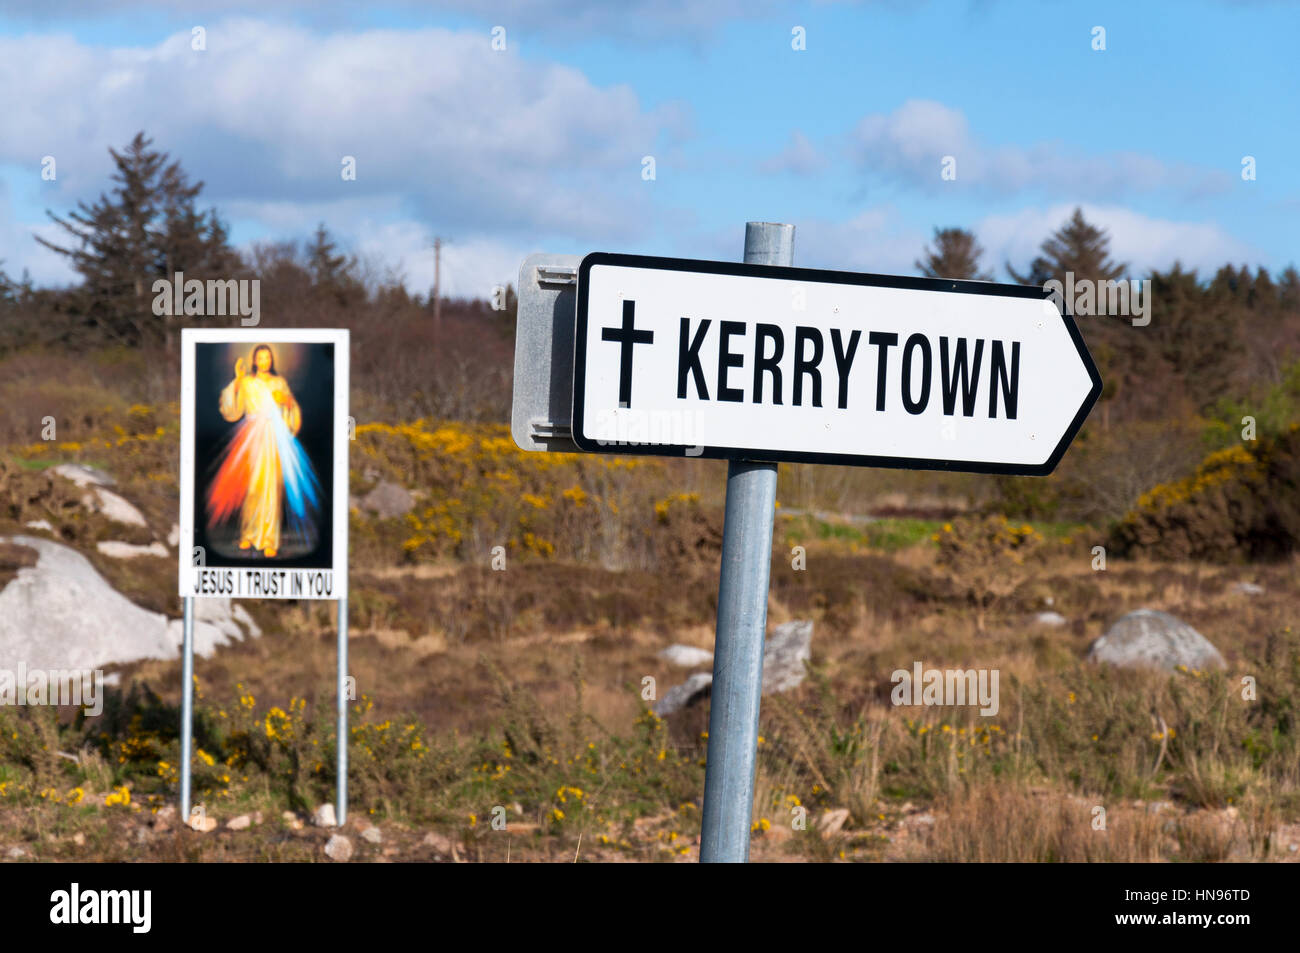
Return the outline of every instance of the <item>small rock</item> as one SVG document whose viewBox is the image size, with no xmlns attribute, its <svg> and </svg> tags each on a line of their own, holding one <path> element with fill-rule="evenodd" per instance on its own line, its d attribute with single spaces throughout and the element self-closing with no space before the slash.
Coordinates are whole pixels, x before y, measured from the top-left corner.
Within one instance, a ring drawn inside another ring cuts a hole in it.
<svg viewBox="0 0 1300 953">
<path fill-rule="evenodd" d="M 524 811 L 522 805 L 517 802 L 512 802 L 511 808 L 517 816 L 523 816 Z"/>
<path fill-rule="evenodd" d="M 337 827 L 337 819 L 333 803 L 324 803 L 317 807 L 312 816 L 312 822 L 314 826 L 321 827 Z"/>
<path fill-rule="evenodd" d="M 824 812 L 818 822 L 817 827 L 822 836 L 828 836 L 838 833 L 849 820 L 850 812 L 847 808 L 837 808 Z"/>
<path fill-rule="evenodd" d="M 812 620 L 794 620 L 775 627 L 766 639 L 764 647 L 762 689 L 763 694 L 785 692 L 800 685 L 806 676 L 806 664 L 809 660 L 813 628 Z"/>
<path fill-rule="evenodd" d="M 6 851 L 6 857 L 11 860 L 19 860 L 27 856 L 26 852 L 23 848 L 15 846 L 10 848 Z"/>
<path fill-rule="evenodd" d="M 167 545 L 173 548 L 179 546 L 180 536 L 180 529 L 178 524 L 174 523 L 167 537 Z"/>
<path fill-rule="evenodd" d="M 362 831 L 361 838 L 370 844 L 375 845 L 381 844 L 383 841 L 382 831 L 376 826 L 371 826 Z"/>
<path fill-rule="evenodd" d="M 84 833 L 78 832 L 73 835 L 72 840 L 73 844 L 79 847 L 86 845 L 86 839 Z"/>
<path fill-rule="evenodd" d="M 1293 843 L 1288 846 L 1288 851 L 1293 853 L 1300 852 L 1300 845 Z"/>
<path fill-rule="evenodd" d="M 74 463 L 64 463 L 51 468 L 50 472 L 69 480 L 79 487 L 93 486 L 100 487 L 106 487 L 115 485 L 115 481 L 110 475 L 103 471 L 87 465 Z"/>
<path fill-rule="evenodd" d="M 55 528 L 46 519 L 39 519 L 26 522 L 24 525 L 28 528 L 47 531 L 53 533 Z"/>
<path fill-rule="evenodd" d="M 662 717 L 675 713 L 708 696 L 713 678 L 712 673 L 697 673 L 692 675 L 682 684 L 671 687 L 653 707 L 656 714 Z"/>
<path fill-rule="evenodd" d="M 1224 659 L 1217 649 L 1196 630 L 1174 616 L 1161 611 L 1141 609 L 1123 616 L 1092 644 L 1088 654 L 1088 660 L 1126 667 L 1149 667 L 1172 669 L 1184 666 L 1191 671 L 1225 667 Z"/>
<path fill-rule="evenodd" d="M 382 520 L 404 515 L 415 507 L 415 500 L 405 487 L 383 479 L 370 492 L 360 499 L 360 507 L 373 513 Z"/>
<path fill-rule="evenodd" d="M 809 659 L 813 627 L 812 620 L 794 620 L 775 627 L 764 642 L 762 694 L 788 691 L 798 686 L 806 676 L 806 664 Z M 683 683 L 669 689 L 652 708 L 662 718 L 683 709 L 708 696 L 712 681 L 712 673 L 695 673 Z"/>
<path fill-rule="evenodd" d="M 148 527 L 144 516 L 135 506 L 119 495 L 101 487 L 95 487 L 82 497 L 81 503 L 93 512 L 99 513 L 109 520 L 125 525 L 143 527 Z"/>
<path fill-rule="evenodd" d="M 1065 625 L 1068 620 L 1058 612 L 1052 611 L 1037 613 L 1034 620 L 1036 624 L 1046 626 L 1057 627 Z"/>
<path fill-rule="evenodd" d="M 121 541 L 110 540 L 97 542 L 97 548 L 99 552 L 112 558 L 127 559 L 143 556 L 168 557 L 169 553 L 166 547 L 160 542 L 155 541 L 147 546 L 129 543 Z"/>
<path fill-rule="evenodd" d="M 240 815 L 228 821 L 226 825 L 227 829 L 233 831 L 241 831 L 246 830 L 252 826 L 252 817 L 246 815 Z"/>
<path fill-rule="evenodd" d="M 910 819 L 913 825 L 927 827 L 935 825 L 935 818 L 933 814 L 929 812 L 925 812 L 916 815 Z"/>
<path fill-rule="evenodd" d="M 679 644 L 673 644 L 657 653 L 658 657 L 674 665 L 690 668 L 711 664 L 713 659 L 713 653 L 701 648 Z"/>
<path fill-rule="evenodd" d="M 151 825 L 155 831 L 163 831 L 168 829 L 175 820 L 178 813 L 174 805 L 169 804 L 162 807 L 155 813 L 151 821 Z"/>
<path fill-rule="evenodd" d="M 195 831 L 201 833 L 209 833 L 216 829 L 218 825 L 216 818 L 210 817 L 205 814 L 196 813 L 191 818 L 189 824 L 190 828 Z"/>
<path fill-rule="evenodd" d="M 303 821 L 294 813 L 290 811 L 284 811 L 281 816 L 291 830 L 301 830 L 305 827 Z"/>
<path fill-rule="evenodd" d="M 332 860 L 339 862 L 347 862 L 353 854 L 353 847 L 350 840 L 346 836 L 339 834 L 333 834 L 324 846 L 324 853 Z"/>
<path fill-rule="evenodd" d="M 439 833 L 430 832 L 425 835 L 421 842 L 421 846 L 429 848 L 440 855 L 451 855 L 454 849 L 454 843 L 447 837 Z"/>
<path fill-rule="evenodd" d="M 1234 593 L 1253 596 L 1265 594 L 1264 587 L 1252 582 L 1241 581 L 1233 584 L 1229 587 L 1229 591 Z"/>
</svg>

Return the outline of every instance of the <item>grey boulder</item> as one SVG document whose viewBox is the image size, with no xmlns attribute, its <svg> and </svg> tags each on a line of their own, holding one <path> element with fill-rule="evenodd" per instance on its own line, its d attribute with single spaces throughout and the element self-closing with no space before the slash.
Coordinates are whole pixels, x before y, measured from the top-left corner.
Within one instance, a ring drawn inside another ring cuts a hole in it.
<svg viewBox="0 0 1300 953">
<path fill-rule="evenodd" d="M 176 659 L 183 636 L 183 622 L 139 607 L 113 588 L 84 556 L 68 546 L 32 536 L 0 537 L 0 541 L 33 549 L 37 555 L 36 565 L 21 568 L 0 593 L 0 657 L 24 661 L 30 669 L 88 669 L 146 659 Z M 195 653 L 201 656 L 210 655 L 217 646 L 261 634 L 247 610 L 227 599 L 195 599 Z"/>
<path fill-rule="evenodd" d="M 1131 668 L 1142 667 L 1174 670 L 1180 665 L 1196 671 L 1224 667 L 1226 663 L 1218 650 L 1203 636 L 1189 625 L 1171 614 L 1156 610 L 1140 609 L 1123 616 L 1092 644 L 1087 657 L 1089 661 Z"/>
<path fill-rule="evenodd" d="M 792 690 L 802 682 L 806 674 L 806 664 L 810 658 L 813 624 L 811 620 L 794 620 L 775 627 L 767 637 L 764 646 L 762 691 L 764 695 Z M 683 683 L 672 688 L 653 706 L 655 713 L 662 717 L 683 709 L 707 696 L 711 691 L 712 673 L 698 673 L 691 676 Z"/>
<path fill-rule="evenodd" d="M 373 513 L 382 520 L 404 515 L 415 507 L 415 499 L 407 489 L 395 483 L 386 480 L 380 482 L 368 493 L 360 499 L 360 508 Z"/>
</svg>

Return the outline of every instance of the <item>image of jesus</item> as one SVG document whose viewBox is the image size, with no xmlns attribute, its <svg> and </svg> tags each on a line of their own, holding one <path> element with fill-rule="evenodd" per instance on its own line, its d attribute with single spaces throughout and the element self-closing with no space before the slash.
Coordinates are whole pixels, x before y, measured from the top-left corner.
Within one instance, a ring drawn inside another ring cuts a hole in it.
<svg viewBox="0 0 1300 953">
<path fill-rule="evenodd" d="M 233 379 L 220 393 L 218 410 L 224 420 L 238 425 L 220 456 L 219 467 L 208 491 L 207 512 L 209 530 L 239 514 L 239 550 L 273 559 L 280 552 L 282 531 L 293 534 L 302 546 L 311 546 L 316 533 L 313 518 L 321 488 L 310 459 L 297 437 L 302 425 L 302 411 L 286 380 L 276 373 L 274 353 L 269 345 L 259 344 L 253 349 L 247 366 L 243 357 L 236 359 Z"/>
</svg>

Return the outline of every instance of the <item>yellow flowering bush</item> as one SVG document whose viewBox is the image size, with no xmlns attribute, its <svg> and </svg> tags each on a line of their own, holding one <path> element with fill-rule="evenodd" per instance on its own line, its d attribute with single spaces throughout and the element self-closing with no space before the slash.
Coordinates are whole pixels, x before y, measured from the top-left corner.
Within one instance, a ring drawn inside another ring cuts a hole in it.
<svg viewBox="0 0 1300 953">
<path fill-rule="evenodd" d="M 1179 481 L 1158 485 L 1146 492 L 1112 532 L 1109 543 L 1121 555 L 1140 553 L 1166 559 L 1204 559 L 1219 562 L 1256 558 L 1272 558 L 1294 551 L 1300 538 L 1300 504 L 1296 501 L 1300 484 L 1300 425 L 1292 425 L 1276 437 L 1265 436 L 1249 444 L 1237 444 L 1208 455 L 1191 475 Z"/>
<path fill-rule="evenodd" d="M 698 495 L 679 493 L 655 502 L 654 491 L 667 485 L 664 462 L 652 458 L 570 453 L 536 453 L 519 450 L 505 425 L 422 421 L 400 424 L 375 423 L 358 426 L 354 481 L 360 489 L 380 477 L 410 487 L 418 502 L 408 514 L 385 521 L 356 518 L 353 523 L 361 559 L 381 559 L 393 548 L 411 562 L 449 557 L 487 561 L 497 545 L 512 556 L 557 557 L 602 563 L 611 568 L 652 564 L 655 541 L 647 538 L 654 524 L 668 522 L 669 506 L 698 503 Z"/>
<path fill-rule="evenodd" d="M 999 602 L 1017 589 L 1032 568 L 1032 558 L 1044 541 L 1043 536 L 1030 525 L 1013 523 L 1000 514 L 979 518 L 975 517 L 961 518 L 945 524 L 932 538 L 938 545 L 937 565 L 949 572 L 956 589 L 975 605 L 977 630 L 984 631 L 986 614 Z"/>
</svg>

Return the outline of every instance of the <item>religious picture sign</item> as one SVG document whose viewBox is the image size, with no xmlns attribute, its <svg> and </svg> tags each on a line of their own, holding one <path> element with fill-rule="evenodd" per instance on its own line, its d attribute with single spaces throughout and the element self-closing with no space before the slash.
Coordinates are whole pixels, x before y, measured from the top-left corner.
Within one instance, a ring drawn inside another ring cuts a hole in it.
<svg viewBox="0 0 1300 953">
<path fill-rule="evenodd" d="M 186 329 L 182 334 L 179 592 L 186 597 L 345 599 L 347 563 L 348 331 L 332 329 L 257 329 Z"/>
</svg>

